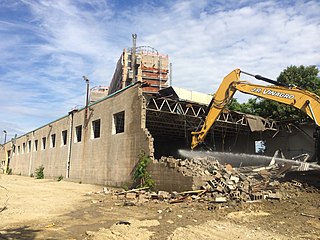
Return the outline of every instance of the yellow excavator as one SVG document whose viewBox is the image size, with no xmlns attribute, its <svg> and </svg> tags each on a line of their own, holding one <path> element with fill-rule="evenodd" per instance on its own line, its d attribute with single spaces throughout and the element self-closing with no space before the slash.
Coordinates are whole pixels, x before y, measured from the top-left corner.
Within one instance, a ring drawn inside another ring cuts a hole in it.
<svg viewBox="0 0 320 240">
<path fill-rule="evenodd" d="M 316 140 L 316 157 L 319 162 L 320 142 L 320 97 L 315 94 L 297 87 L 288 85 L 257 75 L 250 74 L 240 70 L 241 69 L 235 69 L 225 77 L 214 96 L 209 105 L 209 110 L 205 120 L 200 131 L 192 132 L 192 139 L 191 148 L 193 149 L 203 142 L 210 129 L 219 116 L 221 112 L 231 100 L 236 91 L 238 91 L 282 103 L 292 106 L 304 112 L 316 123 L 317 127 L 314 136 Z M 240 80 L 240 73 L 254 77 L 257 79 L 273 84 L 266 86 L 253 84 L 246 81 Z"/>
</svg>

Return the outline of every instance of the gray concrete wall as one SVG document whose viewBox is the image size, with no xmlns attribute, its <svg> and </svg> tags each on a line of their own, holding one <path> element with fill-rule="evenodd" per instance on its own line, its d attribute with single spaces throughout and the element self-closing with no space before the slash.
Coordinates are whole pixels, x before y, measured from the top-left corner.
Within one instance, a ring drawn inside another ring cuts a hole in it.
<svg viewBox="0 0 320 240">
<path fill-rule="evenodd" d="M 263 136 L 266 141 L 266 155 L 272 156 L 276 150 L 281 149 L 287 159 L 301 154 L 308 153 L 312 158 L 315 153 L 315 143 L 313 138 L 313 134 L 315 127 L 311 125 L 300 125 L 301 130 L 297 129 L 298 128 L 291 127 L 291 132 L 280 132 L 274 136 L 268 135 Z"/>
<path fill-rule="evenodd" d="M 12 143 L 10 142 L 5 145 L 7 150 L 9 149 L 12 151 L 9 168 L 12 169 L 14 174 L 29 175 L 35 171 L 35 169 L 42 165 L 45 167 L 46 176 L 50 177 L 64 175 L 66 167 L 67 151 L 67 146 L 60 146 L 61 142 L 61 131 L 65 130 L 65 126 L 67 126 L 67 118 L 64 118 L 40 128 L 20 137 L 15 140 L 15 149 L 12 148 Z M 51 135 L 56 134 L 55 148 L 52 146 Z M 46 137 L 46 149 L 42 149 L 42 138 Z M 36 139 L 38 142 L 38 146 L 36 151 L 35 143 Z"/>
<path fill-rule="evenodd" d="M 167 163 L 159 162 L 155 161 L 150 164 L 147 169 L 155 183 L 155 190 L 162 190 L 170 192 L 175 191 L 180 192 L 200 189 L 207 181 L 212 179 L 212 176 L 185 176 L 174 167 L 170 167 Z"/>
<path fill-rule="evenodd" d="M 167 167 L 165 163 L 154 162 L 156 163 L 151 163 L 148 167 L 147 171 L 148 170 L 152 178 L 155 182 L 155 190 L 162 190 L 171 192 L 172 191 L 179 191 L 177 192 L 192 190 L 193 184 L 193 177 L 185 176 L 184 176 L 174 168 L 171 168 Z"/>
<path fill-rule="evenodd" d="M 92 183 L 119 186 L 131 181 L 131 175 L 134 168 L 138 161 L 138 156 L 141 150 L 153 158 L 153 140 L 145 127 L 145 104 L 139 84 L 136 84 L 107 98 L 93 104 L 89 108 L 87 112 L 87 122 L 85 119 L 85 108 L 79 111 L 75 111 L 66 116 L 16 139 L 16 148 L 10 160 L 10 167 L 14 174 L 30 175 L 42 164 L 44 168 L 45 177 L 59 177 L 61 174 L 64 178 L 68 177 L 74 181 L 80 181 L 84 183 Z M 114 131 L 114 114 L 118 113 L 124 111 L 125 118 L 124 125 L 124 132 L 116 134 Z M 100 138 L 93 138 L 92 122 L 100 118 Z M 75 142 L 76 136 L 75 128 L 82 125 L 82 138 L 80 142 Z M 62 139 L 61 135 L 64 130 L 68 131 L 68 141 L 66 145 L 62 145 Z M 52 147 L 51 138 L 51 134 L 56 134 L 56 141 L 55 147 Z M 42 138 L 46 136 L 46 149 L 42 149 Z M 34 140 L 38 140 L 38 148 L 36 152 Z M 7 143 L 5 149 L 11 149 L 11 143 Z M 67 171 L 68 161 L 70 162 L 70 172 Z M 31 140 L 31 149 L 29 152 L 28 143 Z M 3 158 L 4 154 L 4 149 L 0 157 Z M 25 143 L 25 151 L 23 151 L 23 144 Z M 21 150 L 18 152 L 18 145 Z M 83 127 L 87 123 L 87 127 Z"/>
</svg>

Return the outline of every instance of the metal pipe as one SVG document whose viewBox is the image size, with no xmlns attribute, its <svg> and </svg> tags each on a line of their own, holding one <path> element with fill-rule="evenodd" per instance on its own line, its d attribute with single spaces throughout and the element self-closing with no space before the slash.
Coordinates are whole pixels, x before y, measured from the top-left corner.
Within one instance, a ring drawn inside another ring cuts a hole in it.
<svg viewBox="0 0 320 240">
<path fill-rule="evenodd" d="M 85 76 L 83 76 L 83 78 L 86 82 L 86 96 L 85 111 L 84 124 L 84 128 L 86 128 L 87 124 L 88 107 L 89 103 L 89 86 L 90 88 L 89 79 Z"/>
<path fill-rule="evenodd" d="M 4 130 L 3 131 L 5 135 L 4 136 L 4 145 L 6 142 L 7 132 L 8 131 Z"/>
<path fill-rule="evenodd" d="M 159 88 L 161 91 L 161 76 L 162 78 L 161 73 L 161 56 L 159 56 L 158 64 L 159 74 Z"/>
<path fill-rule="evenodd" d="M 30 147 L 30 152 L 29 161 L 29 165 L 28 176 L 31 176 L 32 165 L 33 155 L 34 144 L 33 145 L 32 143 L 34 143 L 34 131 L 33 130 L 31 140 L 31 146 L 27 146 Z"/>
<path fill-rule="evenodd" d="M 85 107 L 87 108 L 88 107 L 89 99 L 89 79 L 85 76 L 83 76 L 83 78 L 86 82 L 86 103 Z"/>
<path fill-rule="evenodd" d="M 131 68 L 133 73 L 132 82 L 136 82 L 136 71 L 135 67 L 136 63 L 136 44 L 137 34 L 132 34 L 133 44 L 131 56 Z"/>
<path fill-rule="evenodd" d="M 172 86 L 172 63 L 170 63 L 170 86 Z"/>
<path fill-rule="evenodd" d="M 73 124 L 74 114 L 75 110 L 69 112 L 69 131 L 68 146 L 67 159 L 66 174 L 66 178 L 69 178 L 70 176 L 70 171 L 71 155 L 72 151 L 73 137 L 72 139 L 73 133 Z"/>
</svg>

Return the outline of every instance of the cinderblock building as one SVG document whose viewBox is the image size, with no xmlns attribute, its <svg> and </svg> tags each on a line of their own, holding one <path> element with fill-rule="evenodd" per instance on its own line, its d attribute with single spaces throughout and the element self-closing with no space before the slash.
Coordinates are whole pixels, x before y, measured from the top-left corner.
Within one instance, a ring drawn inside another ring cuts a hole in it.
<svg viewBox="0 0 320 240">
<path fill-rule="evenodd" d="M 138 156 L 142 151 L 152 158 L 159 158 L 163 156 L 172 156 L 179 157 L 178 149 L 190 149 L 191 134 L 201 123 L 201 119 L 206 115 L 207 107 L 212 97 L 208 95 L 169 86 L 169 60 L 167 55 L 159 54 L 156 50 L 146 47 L 135 47 L 128 50 L 124 50 L 117 64 L 116 69 L 107 94 L 105 88 L 86 106 L 82 108 L 73 110 L 61 118 L 29 132 L 12 140 L 1 146 L 0 153 L 1 164 L 3 169 L 12 169 L 13 174 L 32 175 L 37 167 L 43 165 L 46 177 L 63 177 L 74 181 L 119 186 L 131 182 L 132 173 L 138 161 Z M 303 153 L 313 154 L 312 136 L 308 136 L 310 129 L 301 135 L 301 130 L 293 128 L 289 135 L 284 127 L 273 121 L 240 113 L 224 110 L 207 137 L 207 142 L 214 150 L 250 153 L 256 153 L 255 142 L 264 139 L 271 139 L 265 154 L 272 155 L 275 150 L 283 146 L 283 152 L 289 157 Z M 301 144 L 295 144 L 297 138 L 301 139 Z M 276 135 L 281 137 L 277 142 Z M 261 129 L 255 129 L 258 124 Z M 288 140 L 283 142 L 284 137 Z"/>
</svg>

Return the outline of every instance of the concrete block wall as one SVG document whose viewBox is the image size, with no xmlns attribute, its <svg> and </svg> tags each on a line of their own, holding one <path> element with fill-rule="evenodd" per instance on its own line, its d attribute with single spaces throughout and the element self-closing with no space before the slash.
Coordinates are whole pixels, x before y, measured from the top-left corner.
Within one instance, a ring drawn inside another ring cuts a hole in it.
<svg viewBox="0 0 320 240">
<path fill-rule="evenodd" d="M 166 163 L 154 161 L 149 165 L 147 169 L 155 183 L 155 190 L 157 191 L 162 190 L 170 192 L 175 191 L 180 192 L 200 189 L 200 187 L 204 185 L 205 181 L 212 180 L 212 177 L 208 176 L 185 176 L 181 173 L 174 167 L 169 167 Z"/>
<path fill-rule="evenodd" d="M 166 163 L 154 161 L 149 165 L 147 169 L 155 183 L 155 190 L 157 191 L 162 190 L 170 192 L 175 191 L 180 192 L 200 189 L 200 187 L 204 185 L 207 180 L 212 180 L 212 176 L 185 176 L 181 173 L 174 167 L 169 167 Z"/>
<path fill-rule="evenodd" d="M 171 168 L 167 167 L 165 163 L 158 162 L 154 162 L 149 165 L 147 169 L 149 172 L 152 178 L 155 182 L 155 190 L 162 190 L 171 192 L 172 191 L 176 191 L 178 192 L 192 190 L 193 186 L 193 177 L 185 176 L 184 176 L 174 168 Z"/>
<path fill-rule="evenodd" d="M 67 128 L 68 124 L 68 118 L 62 118 L 62 119 L 35 130 L 14 140 L 13 142 L 6 144 L 6 148 L 12 151 L 9 168 L 12 168 L 13 174 L 30 175 L 34 173 L 35 169 L 43 165 L 45 169 L 45 175 L 49 177 L 64 175 L 66 167 L 67 155 L 67 146 L 61 146 L 61 132 Z M 55 146 L 52 145 L 52 135 L 55 134 Z M 43 138 L 46 138 L 45 149 L 43 149 Z M 11 147 L 13 143 L 15 143 L 15 148 Z M 35 141 L 38 142 L 36 147 Z"/>
<path fill-rule="evenodd" d="M 75 181 L 80 181 L 84 183 L 89 183 L 104 184 L 112 186 L 121 186 L 131 181 L 131 175 L 138 160 L 138 154 L 142 151 L 153 158 L 153 140 L 145 126 L 145 104 L 139 84 L 135 84 L 119 92 L 100 101 L 96 102 L 89 106 L 86 113 L 86 109 L 71 112 L 66 116 L 20 137 L 15 142 L 16 149 L 14 154 L 10 157 L 10 166 L 15 174 L 29 175 L 35 171 L 35 169 L 41 165 L 45 168 L 44 172 L 46 177 L 57 177 L 61 175 Z M 119 133 L 115 133 L 114 113 L 124 112 L 124 131 Z M 100 118 L 100 137 L 93 139 L 93 127 L 92 122 Z M 76 127 L 81 125 L 82 133 L 81 141 L 76 142 Z M 67 130 L 67 145 L 62 145 L 62 131 Z M 52 146 L 51 139 L 52 134 L 56 134 L 55 147 Z M 42 138 L 46 137 L 46 148 L 42 149 Z M 6 143 L 6 149 L 11 149 L 12 143 Z M 38 140 L 38 150 L 35 149 L 35 140 Z M 29 140 L 31 143 L 31 148 L 29 152 Z M 19 145 L 20 153 L 16 152 Z M 26 146 L 23 152 L 23 144 Z"/>
</svg>

